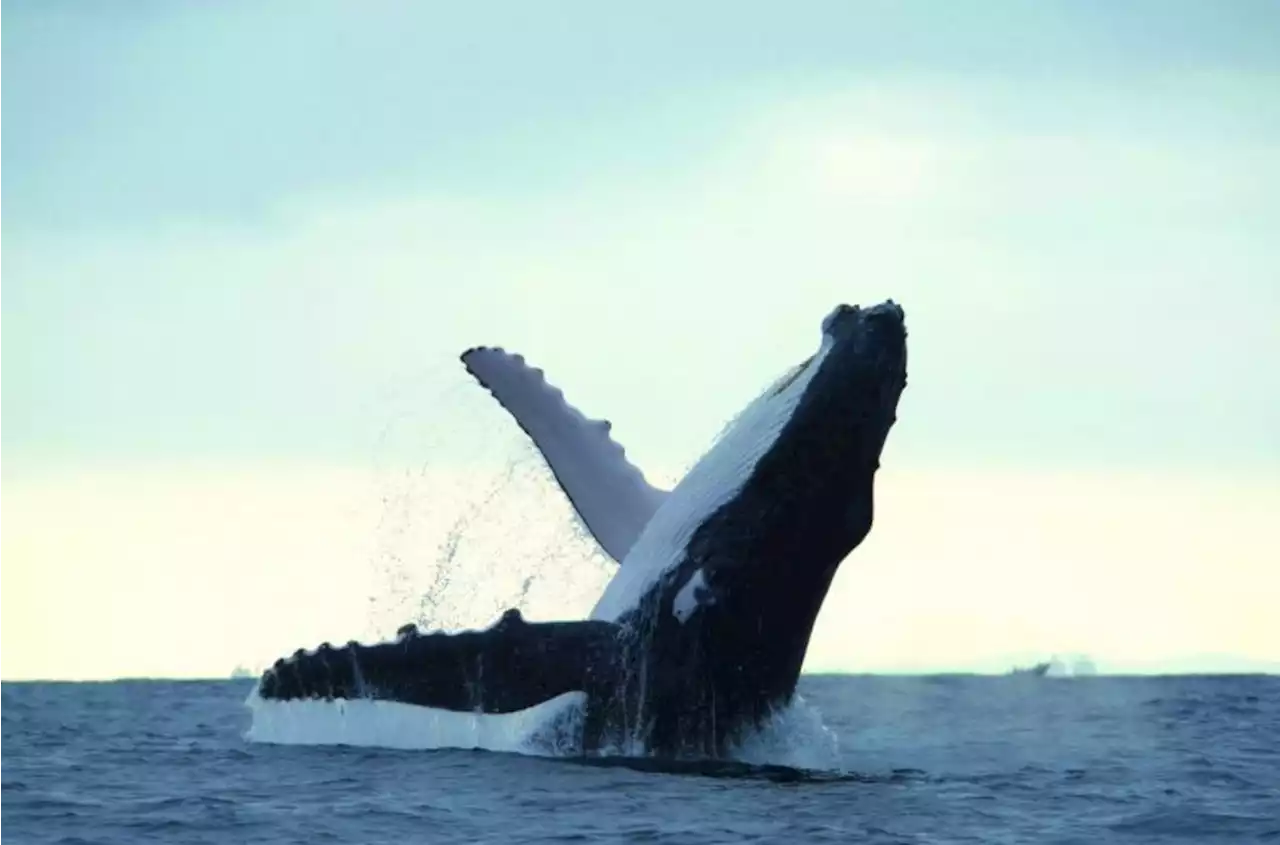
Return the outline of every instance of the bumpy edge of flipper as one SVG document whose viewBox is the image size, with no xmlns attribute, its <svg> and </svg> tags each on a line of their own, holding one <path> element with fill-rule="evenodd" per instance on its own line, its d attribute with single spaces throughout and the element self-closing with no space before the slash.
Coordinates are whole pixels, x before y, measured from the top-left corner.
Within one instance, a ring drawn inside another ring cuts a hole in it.
<svg viewBox="0 0 1280 845">
<path fill-rule="evenodd" d="M 258 695 L 266 700 L 331 699 L 378 699 L 463 712 L 508 713 L 523 710 L 567 692 L 581 691 L 596 696 L 614 687 L 618 681 L 619 626 L 596 621 L 529 623 L 513 608 L 487 629 L 454 633 L 421 633 L 413 624 L 402 627 L 393 641 L 369 645 L 352 642 L 338 648 L 326 643 L 311 652 L 301 650 L 267 668 L 259 682 Z"/>
<path fill-rule="evenodd" d="M 668 493 L 649 484 L 641 470 L 627 460 L 624 448 L 611 437 L 611 422 L 590 419 L 567 402 L 562 391 L 548 382 L 543 371 L 529 366 L 523 357 L 496 347 L 471 347 L 459 357 L 470 374 L 498 400 L 538 449 L 584 524 L 606 553 L 621 563 Z"/>
</svg>

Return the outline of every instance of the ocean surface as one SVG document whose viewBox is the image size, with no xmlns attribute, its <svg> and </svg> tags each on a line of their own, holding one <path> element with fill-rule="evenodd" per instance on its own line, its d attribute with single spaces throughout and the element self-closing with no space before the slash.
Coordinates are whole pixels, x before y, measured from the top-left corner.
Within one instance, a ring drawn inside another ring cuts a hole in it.
<svg viewBox="0 0 1280 845">
<path fill-rule="evenodd" d="M 579 761 L 509 752 L 421 748 L 444 741 L 501 746 L 501 737 L 451 726 L 413 724 L 398 715 L 325 705 L 330 716 L 297 710 L 255 714 L 246 704 L 253 681 L 2 684 L 2 835 L 4 843 L 239 843 L 808 842 L 915 843 L 1280 842 L 1280 676 L 1110 678 L 806 676 L 800 686 L 805 702 L 741 762 L 670 765 L 640 760 Z M 282 742 L 372 741 L 401 748 L 276 744 Z"/>
</svg>

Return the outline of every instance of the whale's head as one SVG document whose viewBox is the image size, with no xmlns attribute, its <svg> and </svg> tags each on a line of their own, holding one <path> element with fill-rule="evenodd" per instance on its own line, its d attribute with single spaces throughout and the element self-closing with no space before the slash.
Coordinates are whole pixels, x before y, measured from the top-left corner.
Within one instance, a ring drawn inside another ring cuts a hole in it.
<svg viewBox="0 0 1280 845">
<path fill-rule="evenodd" d="M 757 399 L 761 407 L 743 413 L 758 413 L 765 427 L 777 432 L 760 451 L 734 502 L 726 503 L 725 511 L 737 511 L 735 523 L 753 513 L 759 524 L 758 541 L 779 553 L 787 547 L 797 551 L 789 567 L 807 569 L 824 580 L 870 530 L 873 510 L 873 479 L 906 382 L 906 329 L 903 309 L 891 301 L 868 308 L 840 304 L 823 319 L 818 352 Z"/>
<path fill-rule="evenodd" d="M 768 630 L 796 642 L 791 652 L 802 657 L 812 625 L 838 566 L 867 535 L 872 525 L 874 476 L 906 382 L 906 333 L 903 309 L 890 300 L 872 308 L 839 305 L 822 320 L 819 346 L 812 356 L 768 388 L 743 411 L 681 486 L 702 480 L 719 493 L 717 508 L 709 509 L 689 537 L 676 583 L 701 571 L 702 596 L 729 625 Z M 697 608 L 687 601 L 692 592 L 675 593 L 685 596 L 684 611 Z M 672 611 L 680 616 L 681 603 L 673 598 Z"/>
<path fill-rule="evenodd" d="M 772 605 L 781 608 L 795 601 L 813 605 L 814 616 L 837 566 L 871 529 L 873 478 L 906 381 L 906 335 L 903 310 L 891 301 L 868 308 L 839 305 L 821 320 L 818 347 L 811 356 L 768 387 L 740 412 L 669 496 L 646 528 L 595 609 L 594 618 L 614 619 L 635 606 L 647 588 L 659 578 L 677 589 L 698 575 L 698 587 L 681 595 L 703 595 L 705 602 L 678 602 L 677 615 L 686 616 L 723 598 L 719 611 L 728 612 L 734 595 L 743 599 L 741 611 L 755 617 L 765 603 L 756 592 L 767 581 L 780 593 Z"/>
</svg>

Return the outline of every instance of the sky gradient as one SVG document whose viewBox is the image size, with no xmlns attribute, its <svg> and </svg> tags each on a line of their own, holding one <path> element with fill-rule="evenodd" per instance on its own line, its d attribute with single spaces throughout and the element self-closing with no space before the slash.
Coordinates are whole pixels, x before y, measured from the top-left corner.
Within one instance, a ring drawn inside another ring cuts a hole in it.
<svg viewBox="0 0 1280 845">
<path fill-rule="evenodd" d="M 610 418 L 630 455 L 658 481 L 675 477 L 758 388 L 813 350 L 822 318 L 836 302 L 901 301 L 910 329 L 910 381 L 885 456 L 876 529 L 841 572 L 815 636 L 810 665 L 825 669 L 984 668 L 1059 650 L 1086 650 L 1116 667 L 1280 665 L 1280 625 L 1260 597 L 1280 595 L 1271 519 L 1280 506 L 1280 74 L 1280 12 L 1272 2 L 1006 3 L 808 3 L 757 11 L 720 3 L 608 11 L 584 2 L 533 11 L 519 5 L 54 3 L 8 2 L 3 11 L 3 677 L 220 673 L 316 642 L 395 628 L 424 591 L 442 590 L 436 622 L 481 625 L 521 595 L 534 615 L 589 608 L 606 575 L 509 421 L 464 376 L 456 355 L 471 344 L 498 344 L 525 353 L 587 413 Z M 438 586 L 455 508 L 468 512 L 463 552 L 445 554 L 458 577 Z M 515 459 L 519 478 L 480 505 Z M 85 655 L 74 633 L 87 627 L 102 645 Z"/>
</svg>

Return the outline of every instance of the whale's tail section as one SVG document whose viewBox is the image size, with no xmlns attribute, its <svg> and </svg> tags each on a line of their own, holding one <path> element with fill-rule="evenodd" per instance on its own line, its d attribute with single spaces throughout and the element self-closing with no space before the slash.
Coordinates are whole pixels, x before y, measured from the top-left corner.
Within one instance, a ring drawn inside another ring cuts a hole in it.
<svg viewBox="0 0 1280 845">
<path fill-rule="evenodd" d="M 609 622 L 589 621 L 528 623 L 517 610 L 510 610 L 487 630 L 424 634 L 407 625 L 394 641 L 368 645 L 353 642 L 339 648 L 326 644 L 311 652 L 300 651 L 275 663 L 260 679 L 259 694 L 266 699 L 381 699 L 462 712 L 507 713 L 523 710 L 570 691 L 593 692 L 616 684 L 618 626 Z"/>
<path fill-rule="evenodd" d="M 639 469 L 627 460 L 623 447 L 611 438 L 609 422 L 590 419 L 566 402 L 563 392 L 548 383 L 542 371 L 528 366 L 523 357 L 492 347 L 476 347 L 463 352 L 461 359 L 470 374 L 496 398 L 538 448 L 581 519 L 603 550 L 620 563 L 666 496 L 666 491 L 651 486 Z"/>
</svg>

